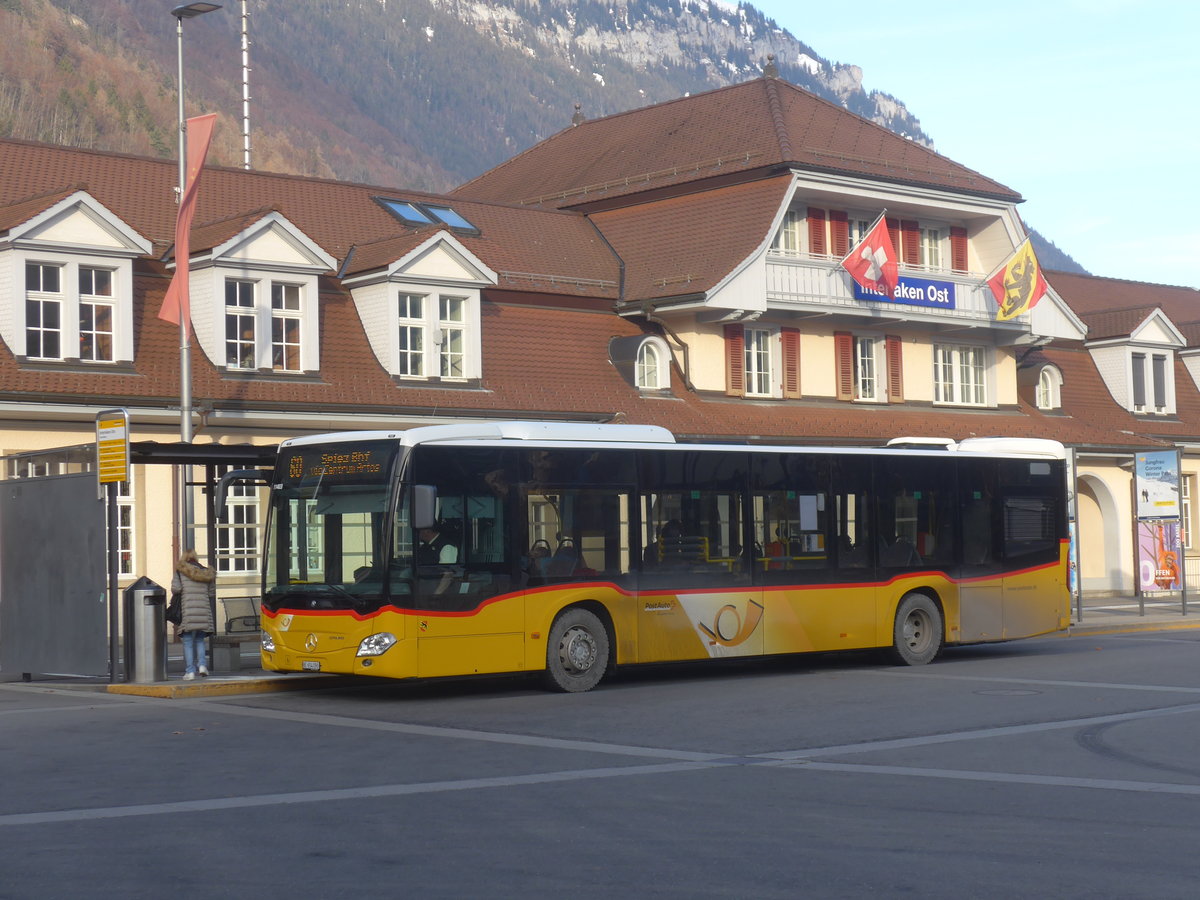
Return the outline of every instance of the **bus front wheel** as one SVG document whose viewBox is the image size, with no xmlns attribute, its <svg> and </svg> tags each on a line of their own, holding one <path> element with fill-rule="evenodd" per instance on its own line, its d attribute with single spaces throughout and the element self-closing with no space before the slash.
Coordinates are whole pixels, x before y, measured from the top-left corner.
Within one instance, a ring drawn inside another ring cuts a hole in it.
<svg viewBox="0 0 1200 900">
<path fill-rule="evenodd" d="M 604 625 L 594 613 L 582 608 L 573 608 L 565 611 L 556 618 L 551 628 L 548 641 L 546 679 L 548 687 L 565 692 L 580 692 L 590 690 L 598 684 L 607 670 L 609 659 L 609 637 Z"/>
<path fill-rule="evenodd" d="M 892 658 L 898 665 L 922 665 L 932 662 L 941 650 L 944 631 L 942 615 L 936 603 L 925 594 L 913 593 L 905 596 L 898 606 L 894 626 Z"/>
</svg>

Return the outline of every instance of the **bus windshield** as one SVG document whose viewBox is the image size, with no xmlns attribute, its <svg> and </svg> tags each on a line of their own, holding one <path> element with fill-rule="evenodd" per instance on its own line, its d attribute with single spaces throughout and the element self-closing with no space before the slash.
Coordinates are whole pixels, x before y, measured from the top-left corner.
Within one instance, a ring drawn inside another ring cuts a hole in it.
<svg viewBox="0 0 1200 900">
<path fill-rule="evenodd" d="M 271 498 L 271 520 L 267 531 L 265 603 L 267 608 L 350 609 L 361 611 L 377 608 L 383 597 L 383 567 L 387 565 L 388 527 L 392 516 L 393 476 L 398 449 L 394 440 L 288 448 L 279 456 Z M 396 513 L 406 519 L 402 509 Z"/>
</svg>

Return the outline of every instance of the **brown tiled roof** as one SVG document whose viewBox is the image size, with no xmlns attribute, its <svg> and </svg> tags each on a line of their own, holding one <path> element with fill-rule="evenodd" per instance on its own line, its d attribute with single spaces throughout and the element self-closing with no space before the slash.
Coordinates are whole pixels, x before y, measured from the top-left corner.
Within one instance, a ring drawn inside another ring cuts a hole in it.
<svg viewBox="0 0 1200 900">
<path fill-rule="evenodd" d="M 1184 323 L 1200 321 L 1200 289 L 1154 284 L 1056 271 L 1046 271 L 1046 278 L 1059 295 L 1081 318 L 1097 312 L 1131 309 L 1161 308 L 1176 325 Z"/>
<path fill-rule="evenodd" d="M 1130 335 L 1155 312 L 1155 307 L 1142 307 L 1138 308 L 1084 313 L 1079 317 L 1087 327 L 1087 340 L 1095 340 Z"/>
<path fill-rule="evenodd" d="M 788 167 L 839 173 L 1018 201 L 1021 197 L 1011 189 L 800 88 L 775 78 L 762 78 L 582 123 L 564 130 L 453 191 L 456 197 L 562 207 L 576 206 L 729 174 Z"/>
<path fill-rule="evenodd" d="M 235 234 L 238 221 L 249 224 L 268 210 L 276 210 L 337 260 L 343 261 L 352 246 L 410 235 L 415 231 L 392 216 L 373 197 L 387 196 L 451 206 L 479 228 L 479 235 L 457 234 L 459 240 L 493 270 L 610 284 L 614 296 L 619 274 L 618 263 L 592 226 L 578 214 L 503 206 L 384 187 L 218 167 L 205 167 L 201 176 L 191 244 L 193 253 L 206 250 Z M 85 182 L 88 193 L 154 244 L 156 257 L 163 255 L 174 242 L 177 165 L 172 161 L 68 148 L 0 138 L 0 210 L 11 206 L 36 215 L 38 198 L 56 191 L 55 202 L 67 187 Z M 549 279 L 528 280 L 525 290 L 555 294 L 562 290 Z"/>
<path fill-rule="evenodd" d="M 82 188 L 67 188 L 32 197 L 0 208 L 0 233 L 5 233 L 43 212 L 62 200 L 70 196 Z"/>
<path fill-rule="evenodd" d="M 626 300 L 633 301 L 701 293 L 708 290 L 742 263 L 765 241 L 774 216 L 779 210 L 792 180 L 786 175 L 592 214 L 592 218 L 626 264 Z"/>
</svg>

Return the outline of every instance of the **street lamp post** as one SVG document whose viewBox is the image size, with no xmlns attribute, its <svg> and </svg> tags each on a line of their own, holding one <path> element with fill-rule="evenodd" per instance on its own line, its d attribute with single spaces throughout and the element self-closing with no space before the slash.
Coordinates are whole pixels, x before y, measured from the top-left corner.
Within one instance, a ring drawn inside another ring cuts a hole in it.
<svg viewBox="0 0 1200 900">
<path fill-rule="evenodd" d="M 170 13 L 176 18 L 178 98 L 178 202 L 182 202 L 187 187 L 186 138 L 187 127 L 184 100 L 183 21 L 220 9 L 222 4 L 208 2 L 191 2 L 174 7 Z M 180 309 L 180 438 L 182 443 L 191 443 L 193 436 L 189 322 Z M 180 472 L 178 489 L 180 521 L 179 537 L 181 550 L 190 546 L 189 535 L 193 519 L 192 499 L 190 492 L 190 466 L 183 466 Z"/>
</svg>

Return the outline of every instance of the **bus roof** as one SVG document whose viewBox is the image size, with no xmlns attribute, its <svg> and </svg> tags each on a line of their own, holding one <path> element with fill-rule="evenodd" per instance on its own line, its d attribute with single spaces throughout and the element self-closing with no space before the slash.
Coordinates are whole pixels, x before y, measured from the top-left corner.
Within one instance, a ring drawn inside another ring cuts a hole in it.
<svg viewBox="0 0 1200 900">
<path fill-rule="evenodd" d="M 524 441 L 532 443 L 559 443 L 583 446 L 599 443 L 630 446 L 659 445 L 674 445 L 680 448 L 745 449 L 764 451 L 784 449 L 834 451 L 852 454 L 877 453 L 883 448 L 819 447 L 808 445 L 743 444 L 731 443 L 709 444 L 678 444 L 670 431 L 660 426 L 564 422 L 520 421 L 483 421 L 469 423 L 423 426 L 407 429 L 326 433 L 287 439 L 281 447 L 377 440 L 394 440 L 405 446 L 415 446 L 419 444 Z M 1060 442 L 1044 439 L 996 437 L 968 438 L 958 442 L 945 438 L 923 437 L 903 437 L 888 441 L 887 451 L 935 454 L 948 452 L 1040 457 L 1066 459 L 1066 450 Z"/>
<path fill-rule="evenodd" d="M 666 428 L 650 425 L 638 425 L 527 421 L 482 421 L 484 422 L 414 427 L 408 430 L 343 432 L 294 438 L 283 442 L 283 447 L 318 443 L 392 439 L 408 446 L 433 443 L 507 440 L 539 442 L 654 444 L 675 444 L 674 435 Z"/>
</svg>

